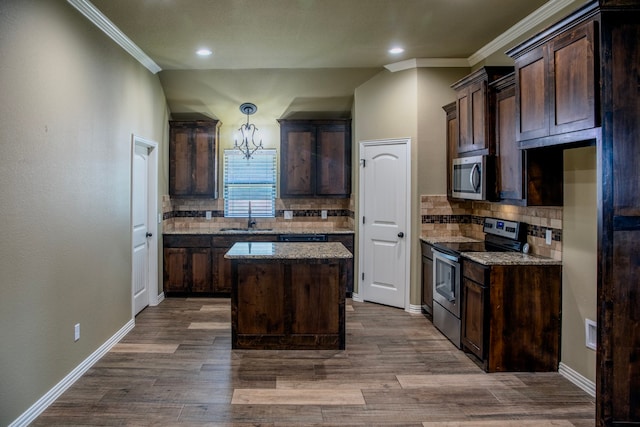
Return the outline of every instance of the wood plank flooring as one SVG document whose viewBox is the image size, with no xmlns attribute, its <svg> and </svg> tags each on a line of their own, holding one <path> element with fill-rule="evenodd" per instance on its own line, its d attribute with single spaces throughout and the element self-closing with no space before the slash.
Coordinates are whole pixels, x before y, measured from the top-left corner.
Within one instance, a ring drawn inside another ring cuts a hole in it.
<svg viewBox="0 0 640 427">
<path fill-rule="evenodd" d="M 421 315 L 410 315 L 402 310 L 374 304 L 348 301 L 346 351 L 264 351 L 231 349 L 230 304 L 229 299 L 184 299 L 170 298 L 138 315 L 134 329 L 42 414 L 32 426 L 112 426 L 383 426 L 452 427 L 591 427 L 595 425 L 595 400 L 556 373 L 512 373 L 486 374 L 466 355 L 458 350 Z"/>
</svg>

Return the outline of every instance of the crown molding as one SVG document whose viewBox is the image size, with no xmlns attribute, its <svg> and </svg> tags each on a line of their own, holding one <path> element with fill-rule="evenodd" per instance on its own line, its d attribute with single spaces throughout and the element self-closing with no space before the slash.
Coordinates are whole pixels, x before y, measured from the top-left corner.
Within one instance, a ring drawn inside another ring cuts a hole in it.
<svg viewBox="0 0 640 427">
<path fill-rule="evenodd" d="M 393 72 L 416 68 L 425 68 L 429 67 L 434 68 L 469 68 L 470 66 L 468 59 L 462 58 L 414 58 L 385 65 L 384 67 L 390 71 Z"/>
<path fill-rule="evenodd" d="M 89 0 L 66 0 L 76 9 L 133 57 L 154 74 L 162 70 L 152 59 L 148 56 L 99 10 Z"/>
<path fill-rule="evenodd" d="M 535 28 L 547 19 L 552 17 L 566 7 L 573 3 L 576 0 L 551 0 L 520 21 L 469 57 L 468 60 L 471 66 L 476 64 L 485 59 L 500 49 L 504 47 L 529 31 Z"/>
</svg>

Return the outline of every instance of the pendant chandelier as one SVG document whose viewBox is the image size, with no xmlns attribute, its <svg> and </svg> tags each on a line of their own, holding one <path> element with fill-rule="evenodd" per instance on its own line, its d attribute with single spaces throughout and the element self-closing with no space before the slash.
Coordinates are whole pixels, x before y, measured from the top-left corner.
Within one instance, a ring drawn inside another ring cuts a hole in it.
<svg viewBox="0 0 640 427">
<path fill-rule="evenodd" d="M 241 112 L 247 116 L 247 121 L 238 129 L 241 135 L 242 141 L 234 140 L 234 148 L 241 151 L 246 159 L 250 159 L 255 151 L 263 148 L 261 139 L 256 145 L 254 139 L 257 129 L 255 125 L 249 122 L 249 116 L 254 114 L 257 110 L 257 106 L 252 103 L 243 103 L 239 108 Z"/>
</svg>

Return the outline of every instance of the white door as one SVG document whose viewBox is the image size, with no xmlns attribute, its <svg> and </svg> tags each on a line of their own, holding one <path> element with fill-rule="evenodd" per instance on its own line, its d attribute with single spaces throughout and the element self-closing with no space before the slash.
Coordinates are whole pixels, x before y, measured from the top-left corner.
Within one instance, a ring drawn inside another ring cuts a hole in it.
<svg viewBox="0 0 640 427">
<path fill-rule="evenodd" d="M 137 314 L 149 304 L 149 250 L 148 239 L 153 235 L 148 231 L 148 223 L 149 219 L 148 208 L 149 193 L 148 189 L 149 165 L 148 147 L 143 145 L 135 144 L 132 165 L 132 239 L 133 249 L 132 253 L 133 283 L 133 315 Z"/>
<path fill-rule="evenodd" d="M 410 232 L 410 209 L 409 196 L 410 184 L 409 139 L 401 140 L 367 141 L 360 143 L 360 266 L 361 292 L 364 300 L 402 308 L 408 307 L 409 299 L 408 295 Z"/>
</svg>

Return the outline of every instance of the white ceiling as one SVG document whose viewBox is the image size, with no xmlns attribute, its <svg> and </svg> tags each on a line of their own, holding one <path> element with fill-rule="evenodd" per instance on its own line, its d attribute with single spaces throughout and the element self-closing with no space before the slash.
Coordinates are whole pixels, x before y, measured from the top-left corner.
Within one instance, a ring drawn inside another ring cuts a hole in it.
<svg viewBox="0 0 640 427">
<path fill-rule="evenodd" d="M 269 119 L 289 117 L 299 111 L 332 111 L 340 115 L 349 114 L 355 88 L 383 70 L 386 65 L 389 70 L 426 65 L 470 67 L 496 52 L 503 53 L 505 45 L 560 11 L 575 7 L 581 0 L 90 0 L 67 0 L 77 8 L 88 8 L 101 19 L 106 17 L 107 33 L 125 34 L 123 47 L 130 51 L 127 37 L 152 63 L 146 67 L 159 74 L 172 113 L 196 113 L 233 122 L 243 120 L 237 109 L 241 102 L 255 102 L 262 111 L 267 110 Z M 203 46 L 211 49 L 214 54 L 206 58 L 195 56 L 195 51 Z M 396 45 L 404 46 L 405 52 L 395 57 L 387 50 Z"/>
</svg>

